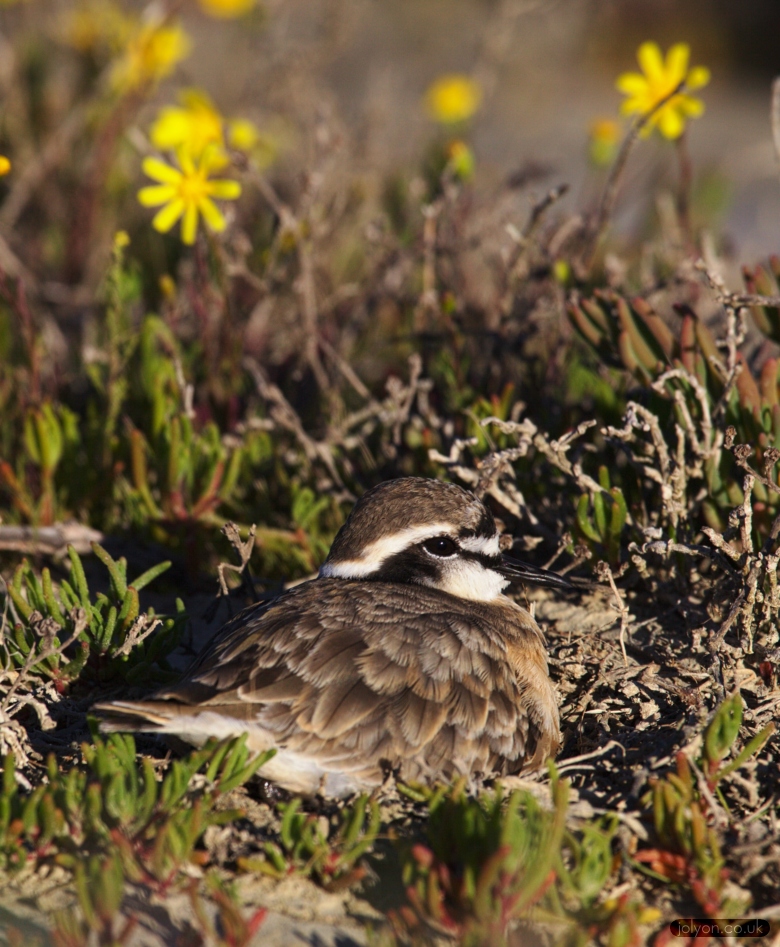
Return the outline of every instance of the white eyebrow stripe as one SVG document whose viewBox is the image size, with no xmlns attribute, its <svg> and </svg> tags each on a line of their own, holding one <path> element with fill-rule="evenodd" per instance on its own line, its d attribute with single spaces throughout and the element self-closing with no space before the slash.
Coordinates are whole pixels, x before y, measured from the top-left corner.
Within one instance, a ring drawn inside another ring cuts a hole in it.
<svg viewBox="0 0 780 947">
<path fill-rule="evenodd" d="M 497 556 L 501 553 L 498 534 L 497 533 L 489 537 L 481 536 L 471 536 L 459 539 L 459 543 L 462 549 L 466 551 L 488 556 Z"/>
<path fill-rule="evenodd" d="M 380 569 L 385 560 L 417 543 L 429 538 L 445 535 L 457 540 L 453 533 L 452 523 L 431 523 L 405 529 L 376 540 L 365 547 L 360 557 L 356 559 L 324 563 L 319 572 L 319 577 L 359 578 L 372 574 Z"/>
<path fill-rule="evenodd" d="M 424 540 L 444 535 L 453 538 L 463 550 L 484 555 L 495 556 L 500 554 L 499 538 L 497 534 L 491 537 L 471 536 L 460 539 L 453 535 L 453 527 L 451 523 L 436 523 L 407 528 L 376 540 L 365 548 L 360 557 L 356 559 L 324 563 L 319 572 L 320 577 L 359 578 L 373 574 L 380 569 L 386 559 Z"/>
</svg>

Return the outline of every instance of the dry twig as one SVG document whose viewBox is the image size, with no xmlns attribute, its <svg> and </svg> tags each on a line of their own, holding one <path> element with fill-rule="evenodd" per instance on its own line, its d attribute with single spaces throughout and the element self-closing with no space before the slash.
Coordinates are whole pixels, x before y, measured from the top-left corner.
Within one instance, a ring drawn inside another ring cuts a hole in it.
<svg viewBox="0 0 780 947">
<path fill-rule="evenodd" d="M 776 78 L 772 83 L 771 104 L 770 115 L 773 141 L 776 157 L 780 163 L 780 78 Z"/>
<path fill-rule="evenodd" d="M 610 585 L 616 602 L 614 606 L 619 614 L 620 620 L 619 641 L 623 657 L 624 665 L 627 666 L 628 662 L 625 642 L 626 634 L 631 617 L 630 611 L 623 598 L 617 586 L 612 570 L 606 562 L 600 561 L 597 565 L 597 573 L 600 579 L 607 581 Z"/>
</svg>

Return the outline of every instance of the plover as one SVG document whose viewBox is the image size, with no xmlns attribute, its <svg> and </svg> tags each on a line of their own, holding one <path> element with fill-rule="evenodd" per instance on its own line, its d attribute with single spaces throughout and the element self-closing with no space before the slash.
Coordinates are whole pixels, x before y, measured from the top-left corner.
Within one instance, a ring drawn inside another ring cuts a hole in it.
<svg viewBox="0 0 780 947">
<path fill-rule="evenodd" d="M 556 574 L 507 559 L 501 552 L 497 527 L 489 509 L 473 494 L 455 485 L 419 478 L 405 478 L 384 483 L 364 494 L 337 535 L 318 577 L 287 591 L 273 601 L 248 608 L 225 625 L 199 655 L 179 683 L 143 701 L 113 701 L 96 704 L 103 731 L 141 731 L 173 735 L 190 744 L 247 733 L 247 746 L 254 751 L 277 750 L 259 773 L 289 791 L 339 798 L 378 787 L 391 772 L 410 781 L 513 774 L 538 767 L 556 753 L 560 740 L 556 693 L 549 678 L 543 634 L 532 616 L 503 593 L 514 579 L 559 586 L 569 584 Z"/>
</svg>

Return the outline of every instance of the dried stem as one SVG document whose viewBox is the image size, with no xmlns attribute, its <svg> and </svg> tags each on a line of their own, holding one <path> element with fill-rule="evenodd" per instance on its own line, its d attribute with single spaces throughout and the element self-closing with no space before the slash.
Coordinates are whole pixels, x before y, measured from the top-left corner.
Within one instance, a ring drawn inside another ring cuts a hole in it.
<svg viewBox="0 0 780 947">
<path fill-rule="evenodd" d="M 66 554 L 68 545 L 72 545 L 79 554 L 91 553 L 92 543 L 102 543 L 104 537 L 102 533 L 83 524 L 74 522 L 68 522 L 49 526 L 34 527 L 30 526 L 0 526 L 0 550 L 38 556 L 43 555 L 60 558 Z"/>
<path fill-rule="evenodd" d="M 161 619 L 151 617 L 147 615 L 141 615 L 134 622 L 129 630 L 126 638 L 121 647 L 115 652 L 115 656 L 124 656 L 129 655 L 132 650 L 140 644 L 154 632 L 162 623 Z"/>
<path fill-rule="evenodd" d="M 773 142 L 776 156 L 780 163 L 780 76 L 774 80 L 772 84 L 770 118 Z"/>
<path fill-rule="evenodd" d="M 656 103 L 653 108 L 635 121 L 625 138 L 608 177 L 593 224 L 589 229 L 590 248 L 584 267 L 586 272 L 591 269 L 599 245 L 613 212 L 619 187 L 629 156 L 642 131 L 655 114 L 685 87 L 685 80 L 682 80 L 674 89 Z"/>
<path fill-rule="evenodd" d="M 676 148 L 680 175 L 677 194 L 677 211 L 682 231 L 687 245 L 691 247 L 692 237 L 690 217 L 690 199 L 693 176 L 693 168 L 689 149 L 687 132 L 684 131 L 676 141 Z"/>
<path fill-rule="evenodd" d="M 624 662 L 624 665 L 628 665 L 627 653 L 626 649 L 625 640 L 629 622 L 631 618 L 630 612 L 617 586 L 612 571 L 607 562 L 601 561 L 597 565 L 597 573 L 601 579 L 608 581 L 611 587 L 616 602 L 615 607 L 619 614 L 620 618 L 620 622 L 619 641 Z"/>
<path fill-rule="evenodd" d="M 9 688 L 0 702 L 0 710 L 3 714 L 7 712 L 11 699 L 21 687 L 27 685 L 31 669 L 51 657 L 61 655 L 76 641 L 87 626 L 87 619 L 85 610 L 80 608 L 73 610 L 70 614 L 74 629 L 70 637 L 57 645 L 46 643 L 41 650 L 32 645 L 23 665 L 16 673 Z"/>
</svg>

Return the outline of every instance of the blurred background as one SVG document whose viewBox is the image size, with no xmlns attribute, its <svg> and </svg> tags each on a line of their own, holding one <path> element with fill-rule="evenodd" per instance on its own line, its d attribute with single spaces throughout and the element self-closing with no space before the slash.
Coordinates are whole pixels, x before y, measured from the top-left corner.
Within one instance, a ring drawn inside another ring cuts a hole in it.
<svg viewBox="0 0 780 947">
<path fill-rule="evenodd" d="M 653 39 L 664 49 L 681 40 L 691 46 L 691 65 L 707 65 L 713 77 L 702 95 L 707 110 L 688 135 L 697 191 L 735 254 L 751 260 L 777 250 L 780 243 L 780 179 L 769 126 L 769 83 L 780 70 L 780 5 L 774 0 L 686 0 L 505 0 L 274 0 L 241 4 L 242 17 L 212 16 L 209 5 L 192 2 L 158 6 L 157 15 L 179 17 L 191 41 L 189 52 L 133 106 L 131 117 L 140 129 L 151 122 L 160 105 L 174 100 L 181 87 L 194 86 L 206 91 L 222 113 L 248 115 L 273 141 L 273 173 L 280 179 L 314 167 L 314 153 L 326 143 L 333 159 L 365 193 L 378 193 L 389 172 L 414 173 L 437 131 L 424 106 L 425 89 L 441 74 L 463 73 L 477 81 L 483 98 L 467 129 L 477 168 L 472 186 L 489 194 L 510 178 L 539 192 L 556 182 L 572 185 L 564 206 L 575 211 L 593 202 L 604 180 L 588 161 L 589 132 L 598 120 L 616 118 L 622 97 L 614 88 L 617 74 L 635 69 L 638 44 Z M 50 132 L 60 125 L 116 49 L 110 49 L 111 18 L 116 11 L 149 19 L 156 7 L 81 0 L 4 1 L 0 10 L 3 40 L 0 56 L 3 145 L 22 171 Z M 657 184 L 676 175 L 673 149 L 656 135 L 632 155 L 617 216 L 618 227 L 641 227 Z M 20 73 L 30 81 L 26 90 L 14 82 Z M 32 122 L 32 135 L 21 134 L 20 124 Z M 12 218 L 0 216 L 0 233 Z"/>
<path fill-rule="evenodd" d="M 566 180 L 573 187 L 566 200 L 573 209 L 592 199 L 601 182 L 588 165 L 588 135 L 593 121 L 617 116 L 621 98 L 614 85 L 618 73 L 637 69 L 636 51 L 642 41 L 653 39 L 664 49 L 681 40 L 691 46 L 691 65 L 708 65 L 713 77 L 702 95 L 707 111 L 690 129 L 689 144 L 697 177 L 737 254 L 751 259 L 780 249 L 780 168 L 772 146 L 769 118 L 770 82 L 780 71 L 780 5 L 772 0 L 689 0 L 684 4 L 669 0 L 394 0 L 286 0 L 268 3 L 253 17 L 216 30 L 212 21 L 192 22 L 198 53 L 181 67 L 188 81 L 211 90 L 219 104 L 285 118 L 295 135 L 299 162 L 307 152 L 306 137 L 318 115 L 343 134 L 344 159 L 367 176 L 413 168 L 430 142 L 434 130 L 422 104 L 427 87 L 442 73 L 466 73 L 476 78 L 483 90 L 482 105 L 473 119 L 471 140 L 477 161 L 476 188 L 494 189 L 514 172 L 543 181 L 536 188 Z M 673 152 L 668 142 L 653 139 L 633 154 L 625 183 L 619 223 L 642 221 L 645 208 L 625 206 L 651 199 L 658 180 L 675 173 Z"/>
</svg>

